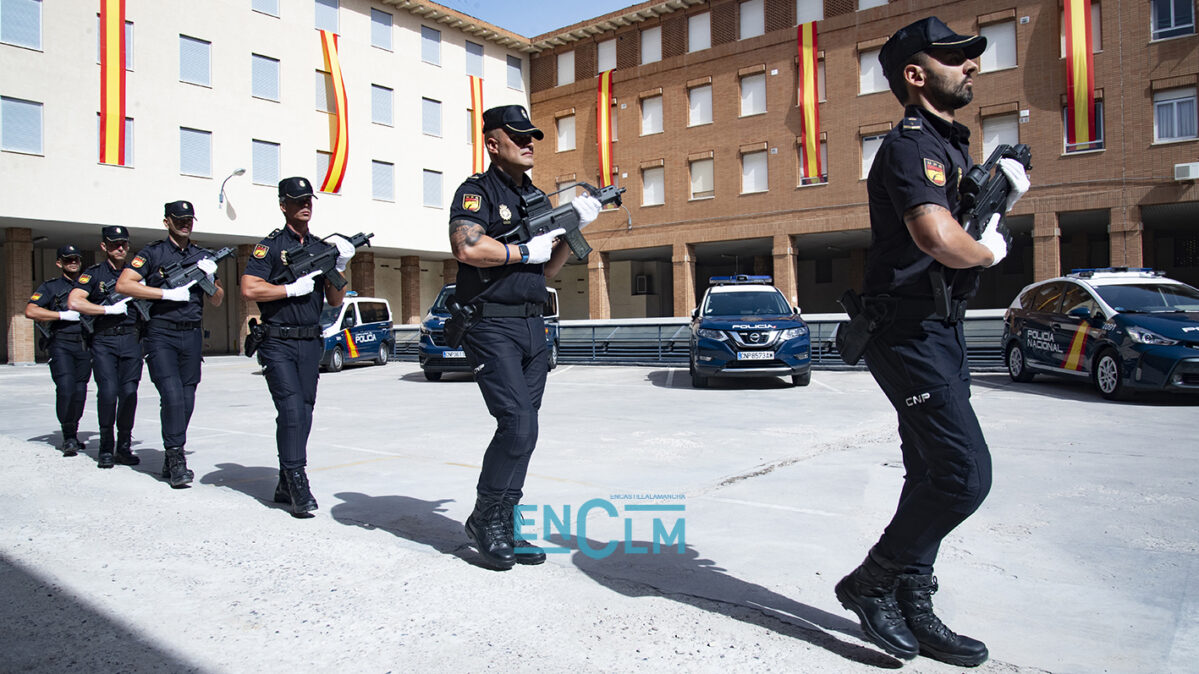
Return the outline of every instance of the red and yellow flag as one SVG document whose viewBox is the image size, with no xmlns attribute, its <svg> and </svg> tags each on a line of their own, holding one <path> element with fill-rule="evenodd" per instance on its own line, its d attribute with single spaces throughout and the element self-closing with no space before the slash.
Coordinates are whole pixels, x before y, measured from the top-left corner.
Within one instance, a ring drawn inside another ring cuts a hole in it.
<svg viewBox="0 0 1199 674">
<path fill-rule="evenodd" d="M 355 359 L 359 357 L 359 353 L 356 344 L 352 335 L 348 329 L 343 330 L 344 337 L 347 347 L 348 356 L 352 359 Z"/>
<path fill-rule="evenodd" d="M 338 52 L 338 35 L 329 31 L 321 30 L 320 34 L 325 67 L 331 75 L 336 108 L 331 127 L 333 151 L 320 190 L 323 192 L 338 193 L 346 171 L 348 152 L 348 122 L 347 99 Z"/>
<path fill-rule="evenodd" d="M 600 187 L 605 187 L 612 184 L 612 145 L 611 122 L 612 94 L 612 76 L 614 71 L 610 69 L 599 74 L 599 79 L 597 95 L 597 144 L 599 164 L 599 177 Z"/>
<path fill-rule="evenodd" d="M 100 0 L 100 75 L 100 163 L 125 166 L 125 110 L 126 77 L 125 0 Z"/>
<path fill-rule="evenodd" d="M 1064 27 L 1066 47 L 1067 86 L 1066 141 L 1068 145 L 1086 144 L 1097 140 L 1095 111 L 1093 52 L 1090 0 L 1065 0 L 1064 15 Z"/>
<path fill-rule="evenodd" d="M 472 137 L 472 173 L 478 174 L 485 171 L 485 149 L 483 137 L 483 98 L 482 77 L 468 75 L 470 90 L 471 112 L 472 123 L 471 127 Z"/>
<path fill-rule="evenodd" d="M 819 180 L 822 175 L 820 148 L 820 137 L 818 75 L 818 55 L 816 21 L 798 25 L 797 32 L 799 70 L 799 102 L 801 113 L 800 139 L 802 150 L 802 178 Z"/>
</svg>

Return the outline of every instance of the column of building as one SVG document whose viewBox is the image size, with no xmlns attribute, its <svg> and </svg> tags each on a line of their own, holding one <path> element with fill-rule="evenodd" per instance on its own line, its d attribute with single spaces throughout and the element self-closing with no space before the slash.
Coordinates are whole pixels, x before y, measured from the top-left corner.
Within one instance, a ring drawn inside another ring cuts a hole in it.
<svg viewBox="0 0 1199 674">
<path fill-rule="evenodd" d="M 14 364 L 28 364 L 35 362 L 34 324 L 23 315 L 33 289 L 33 281 L 29 270 L 33 252 L 32 230 L 28 228 L 7 228 L 5 232 L 5 243 L 3 247 L 6 333 L 8 362 Z"/>
</svg>

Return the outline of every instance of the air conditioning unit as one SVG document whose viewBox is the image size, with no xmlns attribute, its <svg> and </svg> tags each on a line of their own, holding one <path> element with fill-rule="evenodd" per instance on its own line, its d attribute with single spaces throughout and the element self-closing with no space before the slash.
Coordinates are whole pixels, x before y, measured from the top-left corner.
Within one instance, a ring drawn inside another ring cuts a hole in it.
<svg viewBox="0 0 1199 674">
<path fill-rule="evenodd" d="M 1199 162 L 1193 162 L 1189 163 L 1174 164 L 1174 181 L 1190 181 L 1199 179 Z"/>
</svg>

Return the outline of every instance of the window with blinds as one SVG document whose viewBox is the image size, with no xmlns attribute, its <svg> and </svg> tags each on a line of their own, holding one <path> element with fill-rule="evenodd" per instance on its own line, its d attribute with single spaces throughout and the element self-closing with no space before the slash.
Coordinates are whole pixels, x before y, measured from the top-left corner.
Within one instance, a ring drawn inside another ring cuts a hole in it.
<svg viewBox="0 0 1199 674">
<path fill-rule="evenodd" d="M 180 81 L 207 87 L 211 85 L 211 76 L 210 59 L 211 43 L 208 41 L 179 34 Z"/>
<path fill-rule="evenodd" d="M 276 186 L 280 179 L 280 144 L 271 142 L 259 140 L 252 140 L 252 183 L 259 185 Z"/>
<path fill-rule="evenodd" d="M 180 174 L 201 177 L 211 177 L 211 164 L 212 132 L 184 127 L 180 127 Z"/>
<path fill-rule="evenodd" d="M 280 60 L 258 54 L 252 54 L 251 92 L 253 97 L 273 101 L 279 101 L 280 95 Z"/>
</svg>

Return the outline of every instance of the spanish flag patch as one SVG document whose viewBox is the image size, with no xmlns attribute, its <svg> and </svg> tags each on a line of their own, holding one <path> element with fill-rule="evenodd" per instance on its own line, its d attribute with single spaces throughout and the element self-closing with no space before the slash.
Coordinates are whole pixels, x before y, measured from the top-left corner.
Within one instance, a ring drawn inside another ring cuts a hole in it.
<svg viewBox="0 0 1199 674">
<path fill-rule="evenodd" d="M 146 263 L 146 259 L 140 255 L 137 255 L 131 263 L 131 267 L 136 269 L 142 267 Z"/>
<path fill-rule="evenodd" d="M 267 245 L 261 244 L 257 244 L 252 254 L 254 258 L 260 259 L 264 259 L 269 249 Z"/>
<path fill-rule="evenodd" d="M 942 188 L 946 183 L 946 178 L 945 169 L 943 164 L 934 160 L 928 158 L 924 158 L 924 169 L 926 177 L 932 184 Z"/>
<path fill-rule="evenodd" d="M 466 210 L 476 212 L 480 210 L 481 204 L 481 198 L 479 195 L 469 194 L 464 194 L 462 201 L 462 207 Z"/>
<path fill-rule="evenodd" d="M 83 274 L 78 278 L 78 283 L 82 284 L 86 284 L 91 280 L 91 276 L 88 274 Z"/>
<path fill-rule="evenodd" d="M 30 302 L 35 302 L 41 298 L 43 294 L 39 293 L 35 293 L 30 297 Z"/>
</svg>

